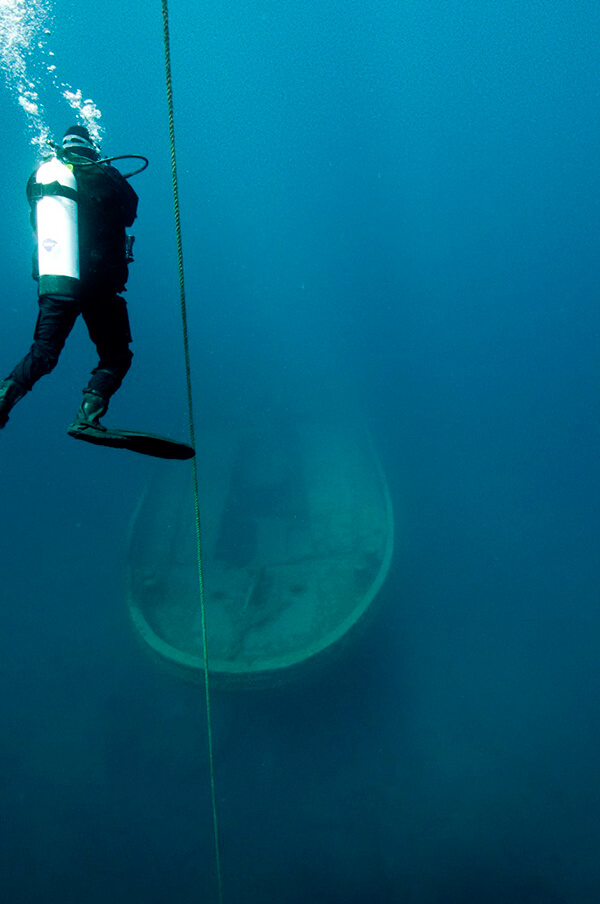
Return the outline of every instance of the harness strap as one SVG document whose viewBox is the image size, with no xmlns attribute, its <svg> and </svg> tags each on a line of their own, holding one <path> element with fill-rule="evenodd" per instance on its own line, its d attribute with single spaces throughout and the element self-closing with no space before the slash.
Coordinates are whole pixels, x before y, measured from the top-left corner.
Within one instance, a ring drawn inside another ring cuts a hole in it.
<svg viewBox="0 0 600 904">
<path fill-rule="evenodd" d="M 49 183 L 42 183 L 36 182 L 31 185 L 29 194 L 31 203 L 35 203 L 47 196 L 56 196 L 65 197 L 76 202 L 78 199 L 77 191 L 56 181 Z"/>
</svg>

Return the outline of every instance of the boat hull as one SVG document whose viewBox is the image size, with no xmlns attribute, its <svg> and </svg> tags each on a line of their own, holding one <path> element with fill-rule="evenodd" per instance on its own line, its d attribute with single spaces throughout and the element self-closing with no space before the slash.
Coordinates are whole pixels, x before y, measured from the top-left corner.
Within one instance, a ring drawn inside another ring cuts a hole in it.
<svg viewBox="0 0 600 904">
<path fill-rule="evenodd" d="M 275 685 L 299 674 L 340 647 L 362 621 L 385 580 L 392 556 L 394 531 L 392 509 L 385 477 L 367 432 L 362 423 L 331 419 L 280 424 L 275 428 L 251 428 L 235 433 L 225 428 L 206 437 L 197 451 L 202 569 L 199 573 L 194 490 L 191 469 L 162 467 L 144 491 L 132 523 L 127 572 L 127 601 L 136 632 L 154 655 L 169 668 L 188 680 L 203 681 L 205 664 L 203 636 L 207 639 L 209 675 L 215 686 Z"/>
</svg>

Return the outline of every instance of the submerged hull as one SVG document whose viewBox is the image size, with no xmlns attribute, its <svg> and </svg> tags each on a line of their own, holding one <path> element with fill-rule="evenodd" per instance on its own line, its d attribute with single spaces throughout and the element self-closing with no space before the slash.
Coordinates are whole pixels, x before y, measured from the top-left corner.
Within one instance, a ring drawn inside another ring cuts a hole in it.
<svg viewBox="0 0 600 904">
<path fill-rule="evenodd" d="M 362 619 L 380 589 L 389 568 L 393 544 L 393 517 L 386 481 L 366 430 L 360 423 L 329 420 L 290 423 L 266 430 L 261 426 L 233 434 L 231 427 L 204 438 L 197 452 L 202 544 L 202 577 L 210 677 L 219 685 L 277 684 L 334 650 Z M 203 681 L 204 661 L 193 482 L 191 467 L 162 467 L 143 493 L 132 524 L 128 563 L 127 598 L 135 629 L 156 657 L 186 679 Z"/>
</svg>

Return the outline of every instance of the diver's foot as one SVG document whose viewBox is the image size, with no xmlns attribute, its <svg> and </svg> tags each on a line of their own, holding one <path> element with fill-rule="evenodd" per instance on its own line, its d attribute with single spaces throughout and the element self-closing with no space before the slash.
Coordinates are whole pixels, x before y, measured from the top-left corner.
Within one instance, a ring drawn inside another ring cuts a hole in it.
<svg viewBox="0 0 600 904">
<path fill-rule="evenodd" d="M 83 395 L 83 399 L 74 421 L 69 427 L 67 432 L 71 435 L 78 434 L 92 430 L 97 431 L 105 431 L 99 420 L 106 412 L 108 408 L 108 402 L 104 397 L 93 391 L 86 390 Z"/>
<path fill-rule="evenodd" d="M 15 404 L 23 398 L 27 391 L 18 383 L 10 378 L 0 381 L 0 430 L 4 427 L 8 421 L 8 416 Z"/>
</svg>

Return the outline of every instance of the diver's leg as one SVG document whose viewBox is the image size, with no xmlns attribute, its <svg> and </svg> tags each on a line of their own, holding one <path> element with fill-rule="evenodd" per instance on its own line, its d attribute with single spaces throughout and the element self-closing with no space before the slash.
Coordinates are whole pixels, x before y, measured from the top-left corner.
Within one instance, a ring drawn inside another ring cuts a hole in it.
<svg viewBox="0 0 600 904">
<path fill-rule="evenodd" d="M 82 306 L 82 313 L 91 338 L 97 349 L 99 360 L 97 367 L 93 371 L 87 386 L 84 390 L 84 397 L 72 428 L 84 429 L 90 426 L 96 429 L 103 429 L 98 420 L 106 413 L 110 398 L 120 387 L 123 379 L 130 367 L 133 356 L 129 346 L 132 340 L 128 315 L 125 299 L 113 292 L 88 296 Z"/>
<path fill-rule="evenodd" d="M 51 372 L 56 365 L 67 338 L 73 327 L 79 312 L 78 301 L 65 296 L 43 295 L 39 299 L 39 312 L 34 333 L 33 342 L 28 353 L 16 366 L 7 378 L 0 383 L 0 428 L 5 426 L 10 412 L 14 406 L 33 386 L 41 377 Z"/>
<path fill-rule="evenodd" d="M 26 394 L 26 390 L 18 383 L 10 378 L 7 378 L 0 382 L 0 429 L 4 427 L 9 419 L 8 416 L 15 404 Z"/>
</svg>

